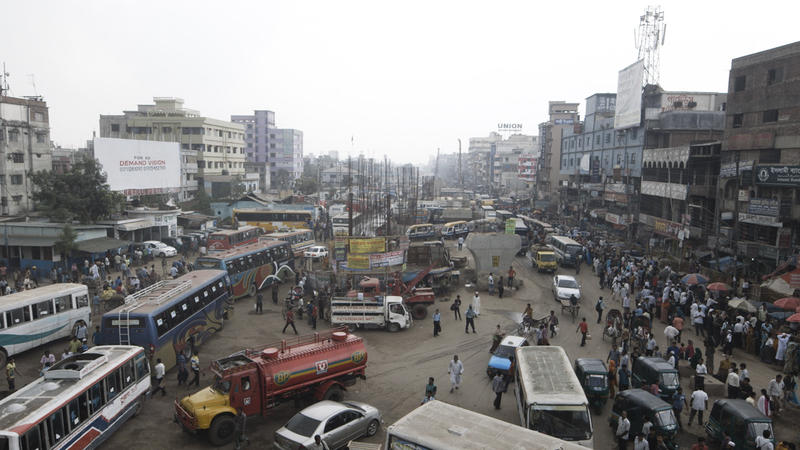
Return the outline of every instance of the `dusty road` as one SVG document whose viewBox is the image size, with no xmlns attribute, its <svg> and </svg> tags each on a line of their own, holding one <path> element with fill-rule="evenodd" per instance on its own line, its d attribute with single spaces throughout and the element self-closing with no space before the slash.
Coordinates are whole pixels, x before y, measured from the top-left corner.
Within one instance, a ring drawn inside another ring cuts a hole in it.
<svg viewBox="0 0 800 450">
<path fill-rule="evenodd" d="M 411 329 L 395 333 L 378 330 L 358 332 L 366 341 L 369 358 L 366 381 L 360 381 L 345 394 L 345 398 L 362 401 L 377 407 L 383 414 L 382 430 L 367 442 L 382 442 L 387 426 L 420 404 L 428 376 L 435 377 L 439 392 L 438 399 L 513 423 L 520 422 L 511 385 L 503 398 L 501 410 L 495 410 L 491 404 L 494 398 L 486 372 L 492 333 L 498 323 L 508 332 L 515 328 L 527 303 L 532 303 L 536 317 L 547 315 L 552 308 L 558 312 L 550 290 L 551 276 L 531 271 L 524 258 L 517 258 L 515 265 L 524 287 L 501 299 L 482 291 L 482 314 L 476 321 L 477 333 L 464 333 L 464 321 L 454 321 L 447 301 L 437 304 L 442 314 L 442 335 L 434 338 L 432 334 L 432 318 L 416 322 Z M 157 395 L 146 403 L 140 415 L 127 423 L 104 444 L 103 448 L 123 448 L 132 445 L 145 445 L 152 449 L 207 449 L 212 446 L 201 437 L 185 433 L 173 420 L 173 400 L 196 391 L 177 386 L 176 370 L 167 373 L 167 396 Z M 283 324 L 279 308 L 265 295 L 264 315 L 251 314 L 254 307 L 252 299 L 245 298 L 237 301 L 235 314 L 222 331 L 199 349 L 203 367 L 213 359 L 225 356 L 246 347 L 252 348 L 280 341 Z M 609 290 L 599 291 L 597 280 L 585 264 L 578 277 L 583 289 L 582 309 L 586 314 L 593 337 L 586 347 L 581 348 L 576 326 L 567 315 L 560 315 L 561 331 L 550 343 L 564 347 L 571 359 L 582 357 L 606 358 L 610 345 L 601 339 L 602 334 L 593 307 L 598 294 L 609 300 Z M 247 433 L 253 448 L 270 448 L 274 432 L 298 411 L 291 402 L 272 410 L 267 418 L 253 417 L 248 423 Z M 593 414 L 594 430 L 594 449 L 614 448 L 613 436 L 607 421 L 610 408 L 609 402 L 601 415 Z M 41 349 L 35 349 L 17 357 L 21 382 L 28 382 L 36 375 Z M 466 366 L 462 389 L 449 394 L 448 361 L 457 353 Z M 756 386 L 764 386 L 772 375 L 772 370 L 754 362 L 749 364 Z M 697 425 L 680 434 L 681 447 L 689 448 L 702 431 Z M 472 290 L 462 286 L 458 292 L 464 301 L 464 308 L 471 302 Z M 297 321 L 299 334 L 312 333 L 311 327 L 304 321 Z M 202 387 L 213 382 L 208 371 L 203 371 Z M 67 344 L 59 343 L 50 347 L 59 351 Z M 656 329 L 656 337 L 663 337 L 660 323 Z M 575 274 L 573 269 L 561 269 L 560 273 Z M 683 379 L 684 391 L 688 390 L 688 380 Z M 751 362 L 745 356 L 735 361 Z M 289 285 L 283 285 L 282 298 Z M 318 327 L 323 328 L 328 324 L 321 321 Z M 779 423 L 778 436 L 782 435 Z"/>
</svg>

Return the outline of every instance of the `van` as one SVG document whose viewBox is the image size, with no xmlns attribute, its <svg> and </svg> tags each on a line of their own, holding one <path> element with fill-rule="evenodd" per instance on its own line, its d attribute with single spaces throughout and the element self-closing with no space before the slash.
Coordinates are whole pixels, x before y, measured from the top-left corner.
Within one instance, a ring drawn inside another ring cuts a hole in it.
<svg viewBox="0 0 800 450">
<path fill-rule="evenodd" d="M 531 246 L 529 253 L 529 259 L 533 268 L 537 269 L 538 273 L 547 272 L 555 273 L 558 267 L 555 254 L 549 247 L 537 246 Z"/>
<path fill-rule="evenodd" d="M 762 436 L 764 430 L 769 430 L 774 446 L 774 432 L 772 428 L 772 420 L 764 415 L 744 400 L 738 399 L 721 399 L 715 401 L 705 427 L 707 434 L 712 441 L 720 441 L 723 437 L 723 433 L 728 434 L 734 443 L 736 449 L 755 450 L 755 437 Z"/>
<path fill-rule="evenodd" d="M 633 361 L 633 367 L 631 375 L 631 382 L 632 386 L 638 388 L 642 387 L 648 389 L 650 385 L 657 384 L 659 388 L 659 396 L 663 399 L 670 401 L 673 395 L 679 386 L 679 377 L 677 369 L 662 358 L 642 356 Z"/>
</svg>

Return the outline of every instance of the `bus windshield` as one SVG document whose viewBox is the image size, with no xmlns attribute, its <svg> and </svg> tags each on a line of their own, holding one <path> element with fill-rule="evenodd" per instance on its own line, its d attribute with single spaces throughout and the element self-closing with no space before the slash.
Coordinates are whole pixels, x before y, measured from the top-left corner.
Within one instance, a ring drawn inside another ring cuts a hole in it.
<svg viewBox="0 0 800 450">
<path fill-rule="evenodd" d="M 575 255 L 581 252 L 582 251 L 582 247 L 578 245 L 567 245 L 566 249 L 567 253 L 572 254 L 570 255 Z"/>
<path fill-rule="evenodd" d="M 531 429 L 559 438 L 569 440 L 582 440 L 591 439 L 591 428 L 588 410 L 584 407 L 555 407 L 551 409 L 533 409 Z"/>
<path fill-rule="evenodd" d="M 195 264 L 198 268 L 207 269 L 222 269 L 221 265 L 221 261 L 219 259 L 207 258 L 199 258 Z"/>
</svg>

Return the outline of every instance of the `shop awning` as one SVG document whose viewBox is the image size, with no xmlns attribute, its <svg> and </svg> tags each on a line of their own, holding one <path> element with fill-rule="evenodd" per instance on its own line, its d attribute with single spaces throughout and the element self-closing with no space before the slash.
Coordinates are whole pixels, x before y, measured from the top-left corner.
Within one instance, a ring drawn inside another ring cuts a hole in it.
<svg viewBox="0 0 800 450">
<path fill-rule="evenodd" d="M 128 246 L 132 241 L 121 240 L 107 237 L 102 238 L 98 238 L 76 242 L 76 250 L 80 252 L 89 253 L 101 253 L 110 250 Z"/>
</svg>

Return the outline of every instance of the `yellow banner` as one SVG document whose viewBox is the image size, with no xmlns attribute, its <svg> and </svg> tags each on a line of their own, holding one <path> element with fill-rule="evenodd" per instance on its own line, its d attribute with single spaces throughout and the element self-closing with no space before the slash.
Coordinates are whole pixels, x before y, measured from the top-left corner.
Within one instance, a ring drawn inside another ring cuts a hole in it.
<svg viewBox="0 0 800 450">
<path fill-rule="evenodd" d="M 370 269 L 370 260 L 369 255 L 363 254 L 365 255 L 352 254 L 352 253 L 348 255 L 347 261 L 347 265 L 348 269 Z"/>
<path fill-rule="evenodd" d="M 380 237 L 378 238 L 354 239 L 350 239 L 350 253 L 380 253 L 385 251 L 385 238 Z"/>
</svg>

